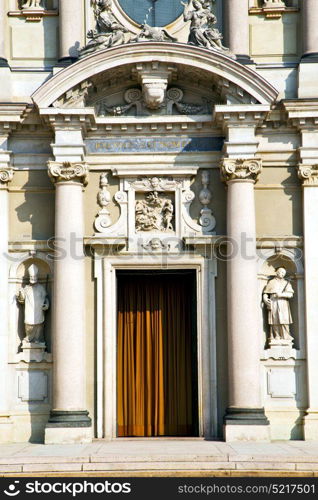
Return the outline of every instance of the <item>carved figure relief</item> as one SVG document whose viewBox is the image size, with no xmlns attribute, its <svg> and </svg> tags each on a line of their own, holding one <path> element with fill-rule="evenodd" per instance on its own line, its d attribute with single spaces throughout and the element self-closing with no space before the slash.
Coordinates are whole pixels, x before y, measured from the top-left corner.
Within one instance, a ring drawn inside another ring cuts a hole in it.
<svg viewBox="0 0 318 500">
<path fill-rule="evenodd" d="M 213 14 L 209 0 L 189 0 L 188 3 L 181 2 L 184 6 L 184 22 L 190 21 L 190 31 L 188 40 L 188 44 L 205 48 L 218 50 L 235 59 L 235 55 L 231 53 L 229 49 L 223 46 L 222 41 L 223 37 L 217 28 L 214 27 L 217 22 L 217 17 Z"/>
<path fill-rule="evenodd" d="M 129 32 L 125 27 L 116 20 L 112 13 L 112 0 L 91 0 L 91 4 L 93 8 L 96 24 L 95 29 L 91 30 L 87 33 L 87 37 L 90 39 L 87 45 L 80 50 L 80 58 L 97 51 L 126 43 L 125 34 Z"/>
<path fill-rule="evenodd" d="M 19 290 L 17 297 L 17 301 L 24 306 L 24 318 L 25 336 L 24 343 L 44 343 L 44 335 L 45 313 L 49 308 L 49 300 L 46 287 L 38 282 L 38 268 L 33 264 L 28 268 L 29 280 L 29 284 Z"/>
<path fill-rule="evenodd" d="M 184 92 L 177 87 L 173 87 L 165 91 L 165 85 L 153 84 L 144 84 L 144 92 L 137 88 L 132 88 L 125 91 L 124 96 L 125 104 L 117 104 L 112 106 L 108 103 L 108 99 L 103 99 L 98 102 L 96 107 L 98 116 L 120 116 L 127 115 L 134 107 L 136 116 L 149 114 L 149 110 L 158 110 L 169 115 L 174 114 L 188 115 L 203 114 L 210 114 L 212 110 L 212 101 L 208 98 L 201 97 L 202 104 L 187 102 L 184 98 Z"/>
<path fill-rule="evenodd" d="M 286 274 L 286 269 L 283 267 L 279 267 L 276 271 L 276 277 L 268 281 L 263 293 L 263 299 L 268 311 L 268 322 L 270 330 L 269 341 L 269 345 L 290 345 L 293 339 L 290 333 L 290 326 L 293 322 L 290 309 L 289 300 L 293 298 L 294 292 L 293 288 L 290 282 L 285 278 Z"/>
<path fill-rule="evenodd" d="M 174 207 L 172 202 L 169 198 L 162 196 L 156 191 L 151 191 L 145 195 L 145 199 L 136 201 L 135 211 L 136 215 L 136 232 L 145 231 L 165 231 L 169 232 L 174 230 L 173 224 L 174 212 Z"/>
</svg>

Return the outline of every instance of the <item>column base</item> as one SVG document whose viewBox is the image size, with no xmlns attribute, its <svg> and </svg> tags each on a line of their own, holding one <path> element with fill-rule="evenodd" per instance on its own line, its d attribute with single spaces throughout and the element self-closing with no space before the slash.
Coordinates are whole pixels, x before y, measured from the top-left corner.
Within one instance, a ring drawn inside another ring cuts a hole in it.
<svg viewBox="0 0 318 500">
<path fill-rule="evenodd" d="M 45 429 L 45 435 L 44 444 L 84 444 L 91 443 L 93 438 L 92 433 L 92 427 L 51 427 L 47 426 Z"/>
<path fill-rule="evenodd" d="M 92 423 L 87 411 L 72 411 L 52 410 L 47 424 L 45 430 L 45 444 L 83 444 L 92 442 Z"/>
<path fill-rule="evenodd" d="M 318 410 L 314 411 L 308 411 L 308 414 L 304 417 L 303 421 L 304 427 L 303 426 L 304 432 L 304 440 L 308 441 L 311 440 L 318 440 Z"/>
<path fill-rule="evenodd" d="M 258 409 L 234 408 L 228 408 L 224 420 L 224 437 L 225 441 L 251 441 L 266 442 L 270 441 L 270 429 L 269 422 L 264 412 L 264 408 Z"/>
<path fill-rule="evenodd" d="M 48 421 L 47 427 L 62 427 L 66 428 L 79 427 L 91 427 L 92 423 L 88 411 L 84 410 L 75 410 L 71 411 L 63 410 L 51 410 L 50 417 Z"/>
</svg>

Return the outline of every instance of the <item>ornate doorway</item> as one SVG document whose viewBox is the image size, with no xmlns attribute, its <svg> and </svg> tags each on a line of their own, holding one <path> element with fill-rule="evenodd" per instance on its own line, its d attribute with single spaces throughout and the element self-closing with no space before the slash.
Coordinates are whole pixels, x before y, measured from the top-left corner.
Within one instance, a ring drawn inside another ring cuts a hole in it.
<svg viewBox="0 0 318 500">
<path fill-rule="evenodd" d="M 117 437 L 191 436 L 198 436 L 198 384 L 196 294 L 196 283 L 195 272 L 181 270 L 177 272 L 157 271 L 125 271 L 117 273 L 118 295 L 117 348 Z"/>
</svg>

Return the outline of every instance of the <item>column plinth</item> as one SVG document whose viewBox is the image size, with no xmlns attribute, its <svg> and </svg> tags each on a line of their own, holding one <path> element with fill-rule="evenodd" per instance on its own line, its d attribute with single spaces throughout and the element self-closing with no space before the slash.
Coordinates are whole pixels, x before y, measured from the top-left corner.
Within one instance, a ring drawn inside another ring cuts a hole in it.
<svg viewBox="0 0 318 500">
<path fill-rule="evenodd" d="M 269 423 L 266 417 L 261 403 L 260 380 L 260 356 L 258 318 L 258 298 L 257 275 L 254 185 L 261 171 L 261 161 L 257 159 L 222 159 L 221 170 L 222 179 L 226 182 L 228 187 L 227 200 L 227 226 L 228 248 L 227 275 L 228 338 L 229 393 L 228 406 L 224 420 L 225 441 L 242 440 L 254 440 L 261 441 L 269 439 Z"/>
<path fill-rule="evenodd" d="M 87 182 L 88 168 L 84 162 L 49 162 L 49 174 L 55 185 L 56 193 L 55 216 L 55 243 L 57 250 L 54 268 L 53 319 L 53 361 L 53 406 L 45 433 L 45 442 L 50 444 L 57 443 L 90 442 L 92 438 L 91 420 L 86 409 L 85 362 L 85 276 L 83 243 L 84 231 L 83 187 Z"/>
</svg>

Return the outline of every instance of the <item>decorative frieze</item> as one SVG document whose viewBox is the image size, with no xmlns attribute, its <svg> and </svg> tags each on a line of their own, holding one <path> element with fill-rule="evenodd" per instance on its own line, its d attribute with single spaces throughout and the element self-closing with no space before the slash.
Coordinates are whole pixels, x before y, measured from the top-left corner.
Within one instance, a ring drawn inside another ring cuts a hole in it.
<svg viewBox="0 0 318 500">
<path fill-rule="evenodd" d="M 0 187 L 2 184 L 6 184 L 11 181 L 12 181 L 13 177 L 13 168 L 9 166 L 0 166 Z"/>
<path fill-rule="evenodd" d="M 75 162 L 77 163 L 66 162 L 58 163 L 60 162 L 49 161 L 48 164 L 48 172 L 49 176 L 54 183 L 59 182 L 71 181 L 80 182 L 84 184 L 82 185 L 87 185 L 88 181 L 88 177 L 89 169 L 87 164 L 83 162 Z"/>
<path fill-rule="evenodd" d="M 302 181 L 304 186 L 309 185 L 313 185 L 318 186 L 318 165 L 300 165 L 298 171 L 298 176 Z"/>
<path fill-rule="evenodd" d="M 229 182 L 235 180 L 247 180 L 257 182 L 257 181 L 262 169 L 262 161 L 259 159 L 238 159 L 224 158 L 221 162 L 221 177 L 224 182 Z"/>
</svg>

